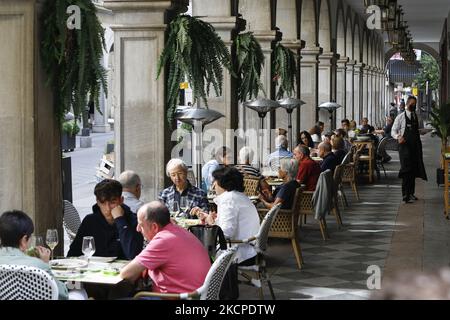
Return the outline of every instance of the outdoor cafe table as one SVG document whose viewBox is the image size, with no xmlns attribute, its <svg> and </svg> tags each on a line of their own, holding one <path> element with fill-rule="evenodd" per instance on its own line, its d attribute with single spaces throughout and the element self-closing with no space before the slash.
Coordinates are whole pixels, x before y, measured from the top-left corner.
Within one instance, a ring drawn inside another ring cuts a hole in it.
<svg viewBox="0 0 450 320">
<path fill-rule="evenodd" d="M 50 263 L 53 275 L 57 279 L 61 281 L 65 281 L 85 283 L 105 284 L 110 285 L 115 285 L 119 283 L 123 280 L 119 274 L 122 268 L 130 262 L 126 260 L 112 260 L 115 258 L 97 257 L 91 257 L 88 265 L 84 257 L 81 258 L 68 258 L 53 260 Z M 81 264 L 84 260 L 85 264 Z M 57 265 L 53 265 L 56 261 Z"/>
</svg>

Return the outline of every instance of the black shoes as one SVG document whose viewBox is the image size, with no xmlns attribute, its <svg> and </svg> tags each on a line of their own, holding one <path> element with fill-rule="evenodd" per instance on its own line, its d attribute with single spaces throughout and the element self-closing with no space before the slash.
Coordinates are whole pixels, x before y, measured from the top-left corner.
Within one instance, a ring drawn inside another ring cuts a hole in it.
<svg viewBox="0 0 450 320">
<path fill-rule="evenodd" d="M 403 201 L 406 203 L 413 203 L 413 202 L 418 200 L 418 198 L 414 195 L 408 195 L 403 197 Z"/>
<path fill-rule="evenodd" d="M 388 158 L 383 158 L 382 161 L 383 165 L 385 163 L 387 163 L 392 160 L 392 157 L 390 156 L 386 157 Z"/>
</svg>

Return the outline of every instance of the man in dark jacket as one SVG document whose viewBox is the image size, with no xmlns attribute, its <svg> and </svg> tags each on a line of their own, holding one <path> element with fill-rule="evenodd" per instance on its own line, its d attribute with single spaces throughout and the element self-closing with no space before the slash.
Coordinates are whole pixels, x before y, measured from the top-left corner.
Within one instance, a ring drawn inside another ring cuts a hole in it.
<svg viewBox="0 0 450 320">
<path fill-rule="evenodd" d="M 68 256 L 79 256 L 83 255 L 82 249 L 83 237 L 88 236 L 93 236 L 95 241 L 95 251 L 94 256 L 115 257 L 122 259 L 131 260 L 143 250 L 143 236 L 136 230 L 137 224 L 137 219 L 136 214 L 132 213 L 129 207 L 123 204 L 122 187 L 118 181 L 110 179 L 105 179 L 96 185 L 94 192 L 96 196 L 97 203 L 93 206 L 93 213 L 84 218 L 75 238 L 70 247 Z"/>
<path fill-rule="evenodd" d="M 330 143 L 326 142 L 322 142 L 318 147 L 318 154 L 323 160 L 321 164 L 321 172 L 323 172 L 329 169 L 333 174 L 337 164 L 338 166 L 336 155 L 332 152 L 332 148 Z"/>
</svg>

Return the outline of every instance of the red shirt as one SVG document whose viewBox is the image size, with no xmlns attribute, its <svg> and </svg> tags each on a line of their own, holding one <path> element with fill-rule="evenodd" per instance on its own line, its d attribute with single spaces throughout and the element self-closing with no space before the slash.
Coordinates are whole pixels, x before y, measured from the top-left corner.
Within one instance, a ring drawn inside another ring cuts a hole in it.
<svg viewBox="0 0 450 320">
<path fill-rule="evenodd" d="M 179 293 L 190 292 L 202 286 L 211 265 L 209 257 L 207 252 L 200 241 L 191 233 L 176 225 L 170 223 L 154 236 L 146 248 L 134 259 L 140 264 L 148 269 L 150 278 L 153 280 L 153 291 L 167 293 Z"/>
<path fill-rule="evenodd" d="M 302 160 L 299 165 L 299 169 L 296 180 L 301 184 L 306 184 L 306 191 L 315 191 L 316 185 L 321 172 L 320 165 L 309 157 Z"/>
</svg>

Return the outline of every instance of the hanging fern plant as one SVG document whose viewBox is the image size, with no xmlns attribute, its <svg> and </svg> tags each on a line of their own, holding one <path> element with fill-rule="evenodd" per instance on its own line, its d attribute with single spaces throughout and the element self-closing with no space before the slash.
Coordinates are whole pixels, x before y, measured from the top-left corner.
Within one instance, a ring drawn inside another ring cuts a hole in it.
<svg viewBox="0 0 450 320">
<path fill-rule="evenodd" d="M 272 66 L 273 81 L 279 86 L 276 98 L 281 100 L 285 95 L 289 97 L 294 97 L 296 91 L 295 86 L 297 78 L 297 60 L 296 56 L 293 51 L 285 47 L 281 43 L 277 43 L 274 49 L 274 58 Z"/>
<path fill-rule="evenodd" d="M 168 37 L 166 45 L 159 59 L 157 75 L 159 77 L 165 65 L 168 71 L 167 82 L 167 118 L 170 124 L 172 123 L 175 111 L 178 104 L 179 92 L 180 83 L 187 79 L 193 91 L 193 103 L 196 103 L 198 99 L 201 99 L 207 108 L 207 99 L 212 85 L 217 96 L 222 95 L 223 77 L 223 66 L 231 71 L 231 59 L 230 54 L 225 44 L 220 38 L 212 25 L 196 18 L 186 15 L 179 15 L 168 25 Z"/>
<path fill-rule="evenodd" d="M 238 35 L 235 40 L 237 65 L 236 65 L 235 70 L 238 80 L 238 98 L 240 102 L 244 102 L 253 98 L 257 98 L 260 90 L 263 92 L 264 96 L 266 96 L 263 86 L 260 80 L 262 69 L 264 65 L 264 55 L 260 45 L 254 36 L 252 32 L 246 32 Z"/>
<path fill-rule="evenodd" d="M 93 100 L 98 109 L 99 92 L 102 87 L 107 96 L 106 72 L 101 63 L 103 55 L 103 49 L 105 48 L 104 31 L 97 17 L 95 5 L 89 0 L 45 0 L 42 16 L 43 39 L 41 45 L 41 52 L 44 69 L 48 77 L 48 84 L 53 88 L 54 104 L 58 118 L 62 121 L 65 114 L 73 109 L 75 119 L 78 119 L 86 107 L 88 100 Z M 68 17 L 67 8 L 72 5 L 79 6 L 81 13 L 81 29 L 68 29 L 67 24 Z"/>
</svg>

